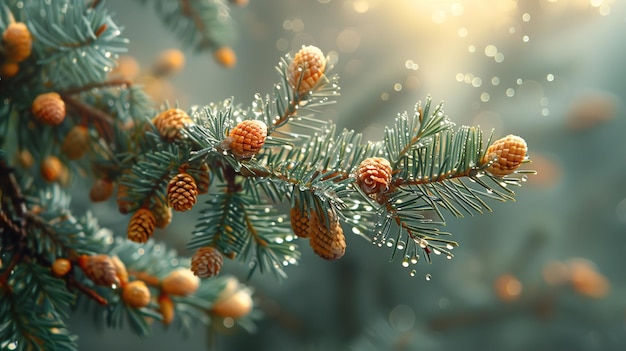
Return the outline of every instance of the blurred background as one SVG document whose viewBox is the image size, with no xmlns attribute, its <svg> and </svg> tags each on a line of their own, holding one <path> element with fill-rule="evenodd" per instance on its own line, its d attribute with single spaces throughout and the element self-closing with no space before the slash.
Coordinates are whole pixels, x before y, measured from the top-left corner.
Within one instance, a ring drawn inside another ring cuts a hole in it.
<svg viewBox="0 0 626 351">
<path fill-rule="evenodd" d="M 496 139 L 510 133 L 525 137 L 533 163 L 524 166 L 539 171 L 518 191 L 516 203 L 490 203 L 495 212 L 457 220 L 449 216 L 447 229 L 460 244 L 452 260 L 436 256 L 432 264 L 421 262 L 410 268 L 402 267 L 399 260 L 388 262 L 392 250 L 375 246 L 357 236 L 347 236 L 347 254 L 337 262 L 324 262 L 303 245 L 300 265 L 287 268 L 289 278 L 280 284 L 273 276 L 256 274 L 248 284 L 254 289 L 255 312 L 262 316 L 253 334 L 227 327 L 217 341 L 220 350 L 529 350 L 623 350 L 626 344 L 626 277 L 622 270 L 626 262 L 626 148 L 624 106 L 626 95 L 626 2 L 615 0 L 329 0 L 251 0 L 247 6 L 232 6 L 231 14 L 236 24 L 237 66 L 227 70 L 214 61 L 211 54 L 184 51 L 184 69 L 166 81 L 143 81 L 159 101 L 166 99 L 187 108 L 233 97 L 237 103 L 248 106 L 255 93 L 268 94 L 279 79 L 274 67 L 283 54 L 296 52 L 302 45 L 316 45 L 328 54 L 340 79 L 341 96 L 317 117 L 331 119 L 341 127 L 362 131 L 368 140 L 381 140 L 383 127 L 391 123 L 398 113 L 412 110 L 416 102 L 431 94 L 434 102 L 445 101 L 444 111 L 459 125 L 480 125 L 486 132 L 494 127 Z M 131 41 L 128 54 L 138 63 L 138 76 L 148 71 L 164 49 L 180 48 L 173 34 L 163 27 L 149 3 L 110 0 L 106 3 L 115 13 L 114 19 Z M 80 335 L 79 346 L 84 350 L 138 349 L 167 350 L 178 348 L 205 350 L 206 331 L 200 326 L 188 339 L 155 325 L 153 337 L 143 339 L 122 331 L 97 331 L 87 316 L 77 313 L 71 316 L 69 328 Z M 176 214 L 170 227 L 155 234 L 155 239 L 168 242 L 184 254 L 200 206 L 190 213 Z M 94 206 L 102 225 L 124 234 L 128 219 L 118 213 L 113 202 Z M 221 272 L 245 279 L 247 267 L 229 260 Z"/>
</svg>

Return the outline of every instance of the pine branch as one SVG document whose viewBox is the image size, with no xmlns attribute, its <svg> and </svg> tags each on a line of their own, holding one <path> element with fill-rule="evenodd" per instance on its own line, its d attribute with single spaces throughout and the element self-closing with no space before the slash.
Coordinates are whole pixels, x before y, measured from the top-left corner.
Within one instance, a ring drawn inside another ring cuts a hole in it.
<svg viewBox="0 0 626 351">
<path fill-rule="evenodd" d="M 44 76 L 44 80 L 49 80 L 56 88 L 70 88 L 103 81 L 107 73 L 114 67 L 116 55 L 125 51 L 128 40 L 120 37 L 121 31 L 112 20 L 108 12 L 104 6 L 90 7 L 83 2 L 74 2 L 60 1 L 46 2 L 41 0 L 27 3 L 23 11 L 28 23 L 30 31 L 37 39 L 32 48 L 40 59 L 41 71 Z M 89 56 L 88 60 L 82 59 Z"/>
<path fill-rule="evenodd" d="M 214 50 L 221 47 L 230 46 L 233 40 L 233 27 L 229 13 L 228 7 L 220 0 L 182 0 L 176 1 L 154 0 L 154 4 L 157 15 L 160 16 L 165 26 L 175 33 L 182 42 L 184 46 L 191 47 L 197 51 Z M 148 0 L 142 0 L 144 4 Z"/>
</svg>

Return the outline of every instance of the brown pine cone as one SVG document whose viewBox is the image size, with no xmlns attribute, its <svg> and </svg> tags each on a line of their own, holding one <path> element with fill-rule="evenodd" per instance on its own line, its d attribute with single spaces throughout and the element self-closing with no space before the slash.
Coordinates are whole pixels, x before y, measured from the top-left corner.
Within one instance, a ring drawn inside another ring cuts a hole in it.
<svg viewBox="0 0 626 351">
<path fill-rule="evenodd" d="M 172 75 L 181 71 L 185 64 L 185 58 L 184 54 L 181 50 L 175 49 L 170 49 L 164 51 L 160 53 L 152 69 L 154 76 L 159 77 L 163 77 Z"/>
<path fill-rule="evenodd" d="M 370 157 L 362 161 L 355 172 L 356 180 L 357 185 L 362 189 L 364 193 L 369 195 L 376 194 L 382 194 L 389 190 L 389 186 L 392 179 L 392 171 L 390 163 L 387 159 L 379 157 Z"/>
<path fill-rule="evenodd" d="M 315 89 L 320 80 L 324 75 L 326 64 L 326 58 L 321 50 L 314 46 L 303 46 L 296 54 L 289 68 L 289 80 L 293 89 L 297 89 L 298 94 L 304 94 Z"/>
<path fill-rule="evenodd" d="M 137 280 L 128 283 L 123 289 L 122 296 L 122 300 L 129 306 L 135 308 L 140 308 L 145 307 L 149 305 L 151 299 L 151 295 L 149 289 L 143 281 Z"/>
<path fill-rule="evenodd" d="M 326 218 L 319 218 L 315 211 L 311 211 L 310 222 L 310 238 L 309 243 L 315 253 L 322 258 L 329 260 L 333 260 L 341 258 L 345 253 L 346 247 L 346 243 L 342 228 L 335 213 L 330 210 L 328 211 L 329 227 L 326 226 Z"/>
<path fill-rule="evenodd" d="M 2 44 L 7 61 L 18 63 L 23 61 L 31 55 L 33 38 L 26 24 L 21 22 L 15 22 L 8 25 L 2 36 Z"/>
<path fill-rule="evenodd" d="M 215 50 L 213 54 L 216 61 L 226 68 L 230 68 L 234 67 L 237 61 L 237 57 L 236 54 L 232 48 L 225 46 L 219 48 Z"/>
<path fill-rule="evenodd" d="M 156 228 L 164 228 L 168 226 L 172 219 L 172 210 L 167 204 L 159 202 L 159 203 L 153 206 L 151 210 L 155 216 L 156 222 Z"/>
<path fill-rule="evenodd" d="M 65 276 L 71 270 L 72 266 L 71 261 L 65 258 L 57 258 L 53 263 L 51 267 L 51 269 L 53 276 L 60 278 Z"/>
<path fill-rule="evenodd" d="M 212 247 L 202 247 L 196 251 L 191 260 L 191 270 L 194 274 L 200 278 L 209 278 L 217 275 L 221 269 L 223 263 L 223 259 L 222 255 L 216 248 Z"/>
<path fill-rule="evenodd" d="M 229 136 L 232 140 L 229 145 L 231 152 L 239 158 L 250 158 L 259 152 L 264 144 L 267 136 L 267 126 L 263 121 L 257 120 L 244 120 L 232 129 Z"/>
<path fill-rule="evenodd" d="M 90 190 L 89 197 L 92 202 L 102 202 L 107 200 L 112 195 L 114 188 L 114 184 L 110 179 L 100 178 L 95 181 Z"/>
<path fill-rule="evenodd" d="M 166 294 L 160 294 L 158 298 L 159 307 L 159 311 L 162 316 L 162 323 L 167 326 L 172 323 L 175 313 L 175 308 L 174 303 L 170 297 Z"/>
<path fill-rule="evenodd" d="M 162 280 L 161 287 L 162 290 L 165 294 L 177 296 L 185 296 L 193 294 L 196 292 L 199 286 L 200 282 L 199 278 L 194 275 L 189 269 L 184 268 L 180 268 L 173 271 Z"/>
<path fill-rule="evenodd" d="M 50 155 L 46 157 L 42 162 L 40 167 L 40 171 L 42 176 L 46 181 L 51 182 L 59 181 L 65 170 L 65 165 L 55 156 Z"/>
<path fill-rule="evenodd" d="M 196 183 L 192 176 L 186 173 L 178 173 L 169 183 L 167 189 L 167 193 L 169 205 L 176 211 L 188 211 L 194 206 L 197 200 L 198 191 Z"/>
<path fill-rule="evenodd" d="M 518 136 L 512 135 L 507 135 L 506 137 L 496 140 L 493 144 L 489 146 L 481 162 L 483 165 L 492 162 L 486 169 L 487 172 L 495 176 L 501 177 L 513 173 L 522 163 L 526 157 L 527 149 L 527 145 L 524 139 Z"/>
<path fill-rule="evenodd" d="M 297 203 L 296 205 L 290 209 L 290 216 L 291 226 L 294 233 L 297 237 L 302 238 L 309 238 L 310 218 L 309 213 L 302 213 Z"/>
<path fill-rule="evenodd" d="M 172 141 L 177 138 L 181 138 L 182 136 L 180 132 L 186 125 L 193 124 L 193 121 L 185 111 L 177 108 L 171 108 L 158 114 L 152 121 L 162 137 L 168 141 Z"/>
<path fill-rule="evenodd" d="M 116 274 L 117 276 L 120 281 L 121 286 L 124 287 L 128 282 L 128 273 L 125 264 L 120 260 L 118 256 L 111 256 L 111 261 L 113 264 L 115 268 Z"/>
<path fill-rule="evenodd" d="M 197 185 L 198 190 L 198 194 L 207 194 L 210 186 L 210 170 L 208 164 L 204 161 L 196 174 L 197 175 L 195 178 Z"/>
<path fill-rule="evenodd" d="M 140 243 L 144 243 L 148 241 L 153 234 L 155 229 L 156 223 L 156 219 L 153 213 L 149 210 L 145 208 L 140 208 L 134 213 L 129 222 L 127 233 L 128 239 L 134 242 Z"/>
<path fill-rule="evenodd" d="M 78 125 L 72 128 L 66 135 L 62 143 L 61 147 L 61 151 L 71 160 L 76 160 L 82 158 L 85 154 L 89 147 L 89 143 L 90 141 L 88 129 L 84 126 Z"/>
<path fill-rule="evenodd" d="M 33 102 L 31 106 L 32 113 L 36 119 L 46 124 L 55 126 L 60 124 L 64 121 L 66 114 L 65 104 L 60 95 L 55 92 L 51 92 L 38 95 Z"/>
<path fill-rule="evenodd" d="M 88 278 L 98 285 L 107 286 L 120 286 L 120 281 L 116 273 L 115 265 L 109 256 L 102 254 L 98 255 L 92 256 L 83 255 L 78 258 L 78 263 Z"/>
<path fill-rule="evenodd" d="M 128 186 L 120 183 L 118 183 L 118 188 L 116 198 L 116 200 L 120 213 L 125 214 L 130 213 L 134 209 L 137 204 L 132 201 L 128 199 Z"/>
</svg>

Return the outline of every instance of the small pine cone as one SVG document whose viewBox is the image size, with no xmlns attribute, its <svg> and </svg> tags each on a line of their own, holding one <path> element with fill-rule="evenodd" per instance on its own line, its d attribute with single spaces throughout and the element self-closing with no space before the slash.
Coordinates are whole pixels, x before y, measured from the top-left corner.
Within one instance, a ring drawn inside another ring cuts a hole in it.
<svg viewBox="0 0 626 351">
<path fill-rule="evenodd" d="M 124 287 L 128 282 L 128 273 L 125 264 L 120 260 L 118 256 L 112 256 L 111 258 L 111 262 L 112 262 L 115 268 L 116 275 L 120 281 L 121 286 Z"/>
<path fill-rule="evenodd" d="M 19 71 L 19 66 L 17 63 L 11 62 L 7 62 L 0 65 L 0 78 L 6 79 L 15 76 Z"/>
<path fill-rule="evenodd" d="M 180 130 L 189 124 L 193 124 L 193 121 L 185 111 L 177 108 L 171 108 L 158 114 L 152 121 L 162 137 L 169 141 L 182 137 Z"/>
<path fill-rule="evenodd" d="M 156 219 L 153 213 L 149 210 L 145 208 L 140 208 L 134 213 L 129 222 L 127 233 L 128 239 L 134 242 L 140 243 L 144 243 L 148 241 L 153 234 L 156 226 Z"/>
<path fill-rule="evenodd" d="M 209 167 L 207 163 L 202 163 L 197 173 L 197 177 L 195 178 L 197 185 L 198 190 L 198 194 L 207 194 L 210 186 L 210 175 L 209 171 L 210 171 Z"/>
<path fill-rule="evenodd" d="M 250 158 L 259 152 L 263 145 L 267 136 L 267 126 L 263 121 L 255 120 L 244 120 L 232 129 L 229 136 L 232 140 L 229 145 L 231 152 L 239 158 Z"/>
<path fill-rule="evenodd" d="M 187 211 L 191 209 L 197 200 L 198 191 L 196 183 L 192 176 L 186 173 L 178 173 L 169 183 L 167 189 L 167 193 L 169 205 L 176 211 Z"/>
<path fill-rule="evenodd" d="M 180 268 L 173 271 L 161 281 L 161 290 L 166 294 L 176 296 L 187 296 L 195 293 L 199 287 L 200 281 L 189 269 L 184 268 Z"/>
<path fill-rule="evenodd" d="M 222 47 L 216 50 L 215 50 L 213 54 L 216 61 L 226 68 L 230 68 L 234 67 L 237 61 L 237 56 L 233 49 L 229 47 Z"/>
<path fill-rule="evenodd" d="M 61 147 L 61 151 L 71 160 L 76 160 L 82 158 L 85 154 L 89 147 L 90 139 L 88 130 L 85 126 L 77 125 L 72 128 L 66 135 L 62 143 Z"/>
<path fill-rule="evenodd" d="M 135 208 L 136 204 L 128 199 L 128 186 L 123 184 L 118 184 L 118 188 L 116 198 L 116 200 L 120 213 L 125 214 L 129 213 Z"/>
<path fill-rule="evenodd" d="M 310 218 L 310 238 L 309 243 L 315 253 L 322 258 L 329 260 L 333 260 L 341 258 L 345 253 L 346 247 L 346 243 L 342 228 L 335 214 L 329 212 L 329 227 L 331 228 L 326 227 L 326 222 L 325 218 L 319 218 L 315 211 L 312 211 Z"/>
<path fill-rule="evenodd" d="M 172 219 L 172 208 L 163 203 L 159 203 L 151 208 L 156 220 L 156 228 L 163 228 L 167 227 L 170 223 Z"/>
<path fill-rule="evenodd" d="M 53 276 L 60 278 L 66 276 L 70 270 L 71 270 L 72 266 L 71 262 L 68 259 L 64 258 L 57 258 L 53 263 L 51 267 L 51 269 Z"/>
<path fill-rule="evenodd" d="M 31 153 L 28 149 L 23 149 L 19 151 L 18 151 L 15 158 L 17 163 L 22 167 L 25 169 L 28 169 L 33 166 L 33 165 L 35 161 Z"/>
<path fill-rule="evenodd" d="M 98 285 L 107 286 L 111 286 L 113 285 L 120 286 L 120 281 L 116 273 L 115 265 L 109 256 L 102 254 L 98 255 L 92 256 L 83 255 L 78 258 L 78 263 L 88 278 Z"/>
<path fill-rule="evenodd" d="M 171 299 L 168 294 L 162 294 L 158 296 L 159 310 L 162 316 L 162 323 L 167 326 L 172 323 L 175 313 L 175 308 L 174 303 Z"/>
<path fill-rule="evenodd" d="M 102 202 L 107 200 L 112 194 L 114 189 L 114 185 L 112 181 L 104 178 L 100 178 L 95 181 L 90 190 L 89 197 L 92 202 Z"/>
<path fill-rule="evenodd" d="M 310 219 L 308 214 L 303 214 L 297 203 L 295 206 L 290 209 L 290 216 L 291 226 L 294 234 L 300 238 L 309 238 Z"/>
<path fill-rule="evenodd" d="M 156 61 L 153 67 L 153 72 L 154 76 L 159 77 L 163 77 L 172 75 L 180 71 L 184 67 L 185 63 L 185 57 L 182 51 L 175 49 L 169 49 L 161 52 Z"/>
<path fill-rule="evenodd" d="M 5 30 L 2 36 L 2 44 L 5 56 L 8 61 L 18 63 L 23 61 L 31 55 L 32 49 L 32 36 L 27 26 L 21 22 L 16 22 L 9 25 Z"/>
<path fill-rule="evenodd" d="M 40 171 L 42 176 L 46 181 L 50 182 L 54 182 L 60 179 L 64 171 L 65 167 L 61 161 L 55 156 L 47 156 L 42 162 L 40 167 Z"/>
<path fill-rule="evenodd" d="M 135 308 L 140 308 L 148 306 L 150 302 L 151 296 L 149 289 L 143 281 L 137 280 L 128 283 L 123 289 L 122 296 L 122 300 L 129 306 Z"/>
<path fill-rule="evenodd" d="M 33 102 L 31 108 L 32 112 L 36 119 L 46 124 L 55 126 L 60 124 L 64 121 L 66 114 L 65 104 L 60 95 L 55 92 L 51 92 L 38 95 Z"/>
<path fill-rule="evenodd" d="M 215 315 L 224 318 L 231 318 L 236 319 L 247 315 L 253 309 L 253 302 L 250 290 L 246 288 L 240 289 L 232 293 L 226 295 L 222 295 L 216 300 L 211 309 L 211 312 Z"/>
<path fill-rule="evenodd" d="M 355 174 L 357 184 L 367 195 L 376 194 L 382 194 L 388 190 L 392 179 L 392 169 L 388 159 L 377 157 L 371 157 L 362 161 L 358 167 Z"/>
<path fill-rule="evenodd" d="M 212 247 L 202 247 L 196 251 L 191 260 L 191 270 L 194 274 L 200 278 L 209 278 L 217 275 L 219 272 L 223 264 L 223 259 L 222 255 L 216 248 Z"/>
<path fill-rule="evenodd" d="M 524 139 L 518 136 L 512 135 L 506 135 L 508 136 L 495 141 L 487 150 L 481 162 L 483 165 L 492 162 L 486 169 L 487 172 L 495 176 L 501 177 L 510 174 L 519 167 L 525 158 L 527 151 L 527 145 Z"/>
<path fill-rule="evenodd" d="M 321 50 L 314 46 L 303 46 L 296 54 L 289 68 L 289 80 L 293 89 L 298 89 L 298 94 L 304 94 L 314 89 L 324 75 L 326 64 L 326 58 Z"/>
</svg>

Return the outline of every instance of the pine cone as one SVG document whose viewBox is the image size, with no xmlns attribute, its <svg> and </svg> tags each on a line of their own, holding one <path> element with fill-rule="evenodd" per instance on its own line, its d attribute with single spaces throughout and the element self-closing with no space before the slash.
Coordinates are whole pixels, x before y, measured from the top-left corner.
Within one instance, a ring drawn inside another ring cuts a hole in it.
<svg viewBox="0 0 626 351">
<path fill-rule="evenodd" d="M 486 169 L 487 172 L 495 176 L 501 177 L 513 173 L 521 164 L 525 158 L 527 151 L 527 145 L 524 139 L 518 136 L 512 135 L 507 135 L 506 137 L 496 140 L 493 144 L 489 146 L 481 162 L 483 165 L 492 162 Z"/>
<path fill-rule="evenodd" d="M 71 262 L 68 259 L 64 258 L 57 258 L 53 263 L 51 267 L 51 269 L 53 276 L 60 278 L 66 276 L 70 270 L 71 270 L 72 266 Z"/>
<path fill-rule="evenodd" d="M 201 165 L 194 179 L 196 180 L 198 190 L 198 194 L 207 194 L 210 186 L 210 170 L 208 164 L 205 162 L 201 164 Z"/>
<path fill-rule="evenodd" d="M 140 308 L 148 306 L 150 302 L 151 296 L 149 289 L 143 281 L 137 280 L 128 283 L 123 289 L 122 296 L 122 300 L 129 306 L 135 308 Z"/>
<path fill-rule="evenodd" d="M 185 57 L 182 51 L 175 49 L 170 49 L 168 50 L 162 51 L 154 65 L 153 70 L 154 76 L 158 77 L 162 77 L 169 76 L 178 72 L 184 67 L 185 63 Z"/>
<path fill-rule="evenodd" d="M 385 193 L 389 188 L 392 178 L 392 171 L 390 163 L 387 159 L 378 157 L 371 157 L 362 161 L 358 167 L 355 174 L 357 185 L 368 195 Z"/>
<path fill-rule="evenodd" d="M 46 124 L 55 126 L 60 124 L 64 121 L 66 114 L 65 104 L 58 93 L 53 92 L 38 95 L 33 102 L 31 110 L 36 119 Z"/>
<path fill-rule="evenodd" d="M 120 260 L 118 256 L 112 256 L 111 258 L 111 262 L 112 262 L 115 269 L 116 275 L 120 281 L 121 286 L 124 287 L 128 282 L 128 273 L 125 264 Z"/>
<path fill-rule="evenodd" d="M 186 173 L 178 173 L 169 183 L 167 189 L 167 193 L 169 205 L 176 211 L 187 211 L 191 209 L 197 200 L 198 189 L 195 181 L 192 176 Z"/>
<path fill-rule="evenodd" d="M 290 216 L 291 226 L 294 234 L 300 238 L 309 238 L 310 218 L 308 213 L 305 214 L 301 212 L 298 204 L 290 209 Z"/>
<path fill-rule="evenodd" d="M 2 36 L 2 44 L 7 61 L 18 63 L 23 61 L 30 56 L 32 49 L 32 36 L 26 24 L 21 22 L 15 22 L 10 24 L 5 30 Z"/>
<path fill-rule="evenodd" d="M 189 124 L 193 124 L 193 120 L 188 115 L 185 111 L 177 108 L 171 108 L 155 116 L 152 121 L 162 137 L 169 141 L 173 141 L 174 139 L 183 137 L 179 131 Z"/>
<path fill-rule="evenodd" d="M 89 148 L 89 143 L 90 141 L 88 129 L 84 126 L 78 125 L 72 128 L 66 135 L 62 143 L 61 147 L 61 151 L 71 160 L 76 160 L 82 158 L 86 152 Z"/>
<path fill-rule="evenodd" d="M 86 276 L 96 284 L 109 287 L 113 285 L 120 286 L 120 281 L 116 273 L 115 265 L 109 256 L 102 254 L 98 255 L 92 256 L 83 255 L 78 258 L 78 263 L 84 272 Z"/>
<path fill-rule="evenodd" d="M 116 197 L 116 201 L 118 206 L 119 213 L 125 214 L 129 213 L 138 205 L 132 201 L 128 199 L 128 186 L 120 183 L 118 183 L 118 188 Z"/>
<path fill-rule="evenodd" d="M 0 78 L 5 79 L 10 78 L 16 75 L 19 71 L 19 65 L 16 63 L 10 62 L 6 62 L 1 65 L 0 66 Z"/>
<path fill-rule="evenodd" d="M 196 292 L 199 286 L 200 282 L 199 278 L 194 275 L 189 269 L 184 268 L 180 268 L 173 271 L 162 280 L 161 287 L 163 292 L 169 295 L 178 296 L 187 296 Z"/>
<path fill-rule="evenodd" d="M 172 323 L 175 313 L 175 308 L 174 303 L 170 297 L 166 294 L 162 294 L 158 296 L 159 310 L 162 316 L 162 323 L 167 326 Z"/>
<path fill-rule="evenodd" d="M 263 121 L 255 120 L 245 120 L 241 122 L 231 130 L 230 135 L 231 141 L 229 146 L 232 153 L 239 158 L 250 158 L 259 152 L 263 145 L 267 136 L 267 126 Z"/>
<path fill-rule="evenodd" d="M 50 182 L 54 182 L 60 179 L 65 167 L 61 161 L 55 156 L 47 156 L 41 163 L 40 171 L 42 176 L 46 181 Z"/>
<path fill-rule="evenodd" d="M 114 189 L 114 185 L 112 181 L 104 178 L 100 178 L 95 181 L 90 190 L 89 195 L 91 202 L 102 202 L 107 200 L 112 194 Z"/>
<path fill-rule="evenodd" d="M 227 68 L 231 68 L 235 66 L 237 59 L 236 53 L 234 52 L 232 48 L 228 47 L 222 47 L 214 51 L 214 56 L 215 60 L 223 66 Z"/>
<path fill-rule="evenodd" d="M 315 211 L 311 211 L 309 232 L 310 234 L 310 238 L 309 242 L 314 252 L 319 256 L 327 260 L 333 260 L 341 258 L 345 253 L 346 247 L 346 243 L 342 228 L 335 214 L 330 210 L 328 211 L 329 219 L 329 229 L 326 225 L 326 218 L 319 218 Z"/>
<path fill-rule="evenodd" d="M 216 300 L 211 309 L 213 314 L 223 318 L 231 318 L 236 319 L 246 315 L 253 309 L 253 303 L 250 290 L 248 289 L 240 289 L 236 292 L 225 295 L 222 295 Z"/>
<path fill-rule="evenodd" d="M 156 219 L 153 213 L 149 210 L 145 208 L 140 208 L 134 213 L 129 222 L 127 233 L 128 239 L 134 242 L 140 243 L 144 243 L 148 241 L 153 234 L 155 229 L 156 223 Z"/>
<path fill-rule="evenodd" d="M 303 46 L 296 54 L 289 68 L 289 80 L 292 88 L 297 89 L 298 94 L 304 94 L 315 89 L 320 80 L 324 75 L 326 64 L 326 58 L 321 50 L 314 46 Z"/>
<path fill-rule="evenodd" d="M 172 209 L 166 204 L 160 202 L 151 208 L 151 210 L 155 216 L 156 222 L 156 228 L 164 228 L 168 226 L 172 219 Z"/>
<path fill-rule="evenodd" d="M 194 274 L 200 278 L 209 278 L 217 275 L 221 268 L 223 263 L 223 259 L 222 255 L 216 248 L 212 247 L 202 247 L 196 251 L 191 260 L 191 270 Z"/>
</svg>

